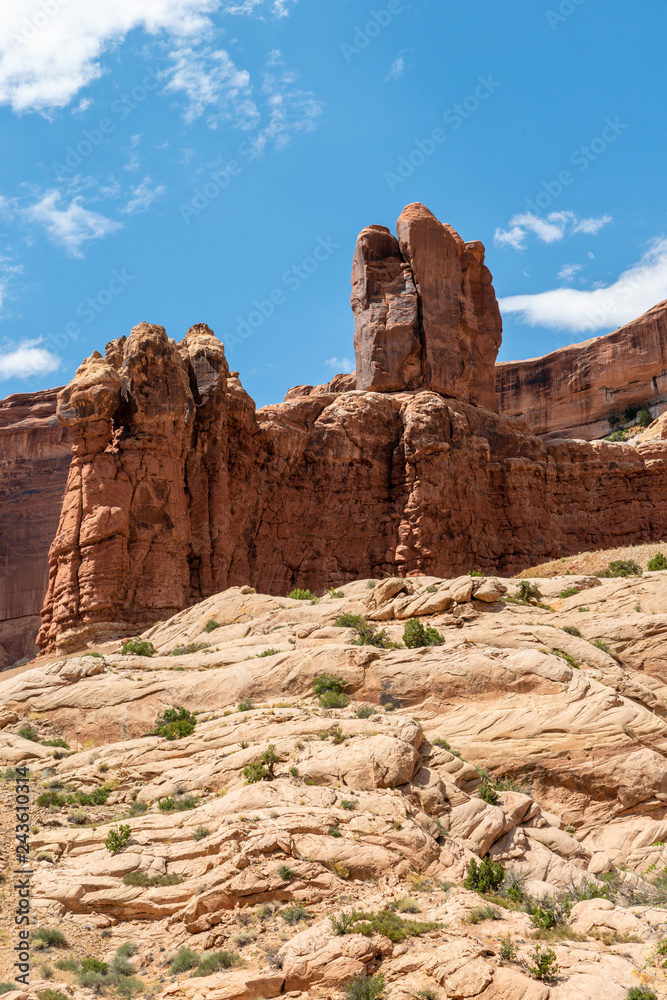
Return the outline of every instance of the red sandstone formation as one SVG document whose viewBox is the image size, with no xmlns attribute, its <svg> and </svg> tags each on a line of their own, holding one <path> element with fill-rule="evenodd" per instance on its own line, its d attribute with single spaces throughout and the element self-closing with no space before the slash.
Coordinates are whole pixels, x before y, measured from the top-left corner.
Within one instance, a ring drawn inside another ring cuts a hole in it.
<svg viewBox="0 0 667 1000">
<path fill-rule="evenodd" d="M 35 652 L 35 636 L 40 623 L 39 615 L 48 579 L 48 547 L 56 531 L 71 457 L 68 431 L 55 416 L 58 388 L 37 393 L 12 395 L 0 403 L 0 669 Z"/>
<path fill-rule="evenodd" d="M 523 419 L 535 434 L 551 438 L 577 438 L 591 440 L 603 437 L 613 429 L 608 418 L 621 417 L 628 407 L 638 408 L 647 405 L 655 418 L 667 408 L 667 300 L 655 306 L 636 320 L 605 336 L 560 349 L 543 357 L 524 361 L 499 363 L 494 371 L 500 412 Z"/>
<path fill-rule="evenodd" d="M 249 583 L 266 594 L 285 594 L 296 585 L 318 591 L 357 578 L 412 574 L 455 575 L 475 568 L 510 573 L 558 555 L 663 537 L 667 530 L 667 442 L 653 441 L 637 446 L 575 441 L 545 443 L 533 435 L 522 421 L 494 412 L 493 373 L 501 326 L 481 244 L 467 244 L 418 204 L 401 214 L 398 243 L 382 226 L 363 230 L 355 256 L 353 288 L 358 364 L 356 389 L 350 376 L 337 376 L 325 386 L 296 386 L 285 402 L 258 410 L 227 368 L 223 346 L 205 325 L 194 326 L 179 345 L 169 340 L 163 328 L 142 323 L 132 333 L 85 361 L 58 400 L 58 414 L 74 439 L 73 458 L 60 524 L 50 552 L 50 576 L 39 643 L 49 650 L 64 631 L 116 621 L 136 630 L 232 585 Z"/>
</svg>

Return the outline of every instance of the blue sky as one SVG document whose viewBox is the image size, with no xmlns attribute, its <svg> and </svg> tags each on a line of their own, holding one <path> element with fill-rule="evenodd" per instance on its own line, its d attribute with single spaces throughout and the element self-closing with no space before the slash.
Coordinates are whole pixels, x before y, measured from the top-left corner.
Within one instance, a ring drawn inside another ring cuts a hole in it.
<svg viewBox="0 0 667 1000">
<path fill-rule="evenodd" d="M 15 0 L 0 12 L 0 117 L 4 154 L 0 163 L 0 396 L 67 382 L 82 358 L 143 320 L 162 324 L 176 340 L 195 322 L 207 322 L 226 344 L 229 361 L 259 405 L 280 400 L 291 384 L 324 382 L 353 360 L 349 280 L 355 236 L 368 223 L 393 225 L 405 204 L 421 200 L 467 240 L 483 240 L 504 316 L 503 360 L 528 357 L 614 329 L 667 296 L 667 225 L 663 166 L 667 149 L 664 43 L 667 9 L 661 0 L 646 0 L 635 8 L 619 0 L 477 1 L 476 5 L 427 0 L 125 0 Z"/>
</svg>

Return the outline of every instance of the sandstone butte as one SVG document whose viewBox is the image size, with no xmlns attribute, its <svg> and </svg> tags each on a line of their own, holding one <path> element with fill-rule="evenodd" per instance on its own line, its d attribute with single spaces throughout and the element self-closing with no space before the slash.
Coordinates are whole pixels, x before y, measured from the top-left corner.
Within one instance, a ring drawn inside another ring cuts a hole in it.
<svg viewBox="0 0 667 1000">
<path fill-rule="evenodd" d="M 33 935 L 30 983 L 16 984 L 14 911 L 20 889 L 7 877 L 0 914 L 0 977 L 7 1000 L 93 1000 L 100 995 L 180 1000 L 646 1000 L 667 996 L 667 571 L 641 572 L 666 536 L 664 418 L 629 443 L 539 439 L 520 419 L 498 412 L 492 388 L 501 323 L 481 244 L 464 242 L 420 205 L 411 205 L 399 219 L 396 241 L 382 226 L 361 233 L 352 270 L 357 374 L 290 390 L 285 402 L 256 411 L 213 332 L 200 323 L 178 345 L 159 327 L 142 324 L 84 362 L 53 408 L 53 396 L 5 401 L 35 439 L 23 482 L 8 458 L 15 505 L 40 471 L 57 501 L 62 445 L 73 449 L 59 524 L 39 488 L 31 501 L 36 534 L 54 532 L 38 659 L 0 674 L 0 847 L 9 868 L 15 845 L 17 768 L 29 768 Z M 635 543 L 640 575 L 602 579 L 584 572 L 556 575 L 566 554 Z M 158 719 L 171 707 L 186 715 L 184 732 L 165 731 Z M 25 579 L 25 607 L 39 584 L 37 558 Z M 298 585 L 318 595 L 283 596 Z M 24 528 L 12 526 L 15 553 Z"/>
</svg>

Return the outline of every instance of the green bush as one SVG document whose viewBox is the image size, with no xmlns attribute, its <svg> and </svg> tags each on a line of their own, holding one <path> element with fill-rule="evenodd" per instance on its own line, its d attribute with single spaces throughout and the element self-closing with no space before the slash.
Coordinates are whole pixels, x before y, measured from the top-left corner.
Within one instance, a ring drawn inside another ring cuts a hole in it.
<svg viewBox="0 0 667 1000">
<path fill-rule="evenodd" d="M 350 703 L 350 698 L 343 693 L 338 693 L 330 691 L 322 695 L 319 699 L 319 703 L 322 708 L 329 709 L 346 708 Z"/>
<path fill-rule="evenodd" d="M 40 1000 L 68 1000 L 67 996 L 61 992 L 49 988 L 38 991 L 36 995 Z M 45 976 L 42 971 L 42 978 L 54 978 L 51 976 Z M 49 967 L 42 967 L 43 970 Z M 18 987 L 12 987 L 15 989 Z"/>
<path fill-rule="evenodd" d="M 572 625 L 565 625 L 562 630 L 566 633 L 576 637 L 581 637 L 581 632 L 576 626 Z"/>
<path fill-rule="evenodd" d="M 659 552 L 648 561 L 647 566 L 648 571 L 653 572 L 667 569 L 667 559 L 663 553 Z"/>
<path fill-rule="evenodd" d="M 129 818 L 132 818 L 140 815 L 144 815 L 148 810 L 148 804 L 141 802 L 133 802 L 130 807 L 127 814 Z"/>
<path fill-rule="evenodd" d="M 329 709 L 334 708 L 346 708 L 350 703 L 350 698 L 344 694 L 344 682 L 334 675 L 324 673 L 316 677 L 312 684 L 312 689 L 314 694 L 319 697 L 319 702 L 321 707 Z"/>
<path fill-rule="evenodd" d="M 398 648 L 398 644 L 389 641 L 387 630 L 383 629 L 379 631 L 374 623 L 366 621 L 362 616 L 345 613 L 339 616 L 334 622 L 334 626 L 339 627 L 351 628 L 355 636 L 350 640 L 351 644 L 362 646 L 367 645 L 389 649 Z"/>
<path fill-rule="evenodd" d="M 194 808 L 198 805 L 199 801 L 198 797 L 190 795 L 177 795 L 158 800 L 158 809 L 165 813 L 169 813 L 189 810 Z"/>
<path fill-rule="evenodd" d="M 184 655 L 197 652 L 211 646 L 208 642 L 194 643 L 176 647 L 171 650 L 169 655 L 176 656 Z"/>
<path fill-rule="evenodd" d="M 36 802 L 37 806 L 42 807 L 61 807 L 67 804 L 67 796 L 56 790 L 49 790 L 42 793 L 37 797 Z"/>
<path fill-rule="evenodd" d="M 287 881 L 291 881 L 299 877 L 298 876 L 297 873 L 285 865 L 281 865 L 278 869 L 278 874 L 282 880 Z"/>
<path fill-rule="evenodd" d="M 650 410 L 647 406 L 643 406 L 639 411 L 638 416 L 638 423 L 640 427 L 645 428 L 649 426 L 653 421 L 653 417 Z"/>
<path fill-rule="evenodd" d="M 156 735 L 171 740 L 179 739 L 191 735 L 195 728 L 197 721 L 195 715 L 180 705 L 175 705 L 165 711 L 157 717 L 154 727 L 147 735 Z"/>
<path fill-rule="evenodd" d="M 488 893 L 498 889 L 502 884 L 505 878 L 505 872 L 501 863 L 492 861 L 487 855 L 478 866 L 475 858 L 471 858 L 468 864 L 466 878 L 463 884 L 464 888 L 481 893 Z"/>
<path fill-rule="evenodd" d="M 477 787 L 476 791 L 480 798 L 487 803 L 493 805 L 497 804 L 499 797 L 497 792 L 492 784 L 486 776 L 484 776 L 481 782 Z"/>
<path fill-rule="evenodd" d="M 508 933 L 500 938 L 501 944 L 501 958 L 505 961 L 516 961 L 518 953 L 517 949 L 508 931 Z"/>
<path fill-rule="evenodd" d="M 131 827 L 126 824 L 122 824 L 110 830 L 105 841 L 105 847 L 111 854 L 115 855 L 123 850 L 127 845 L 131 837 Z"/>
<path fill-rule="evenodd" d="M 656 993 L 648 987 L 644 986 L 637 987 L 630 987 L 627 993 L 626 1000 L 658 1000 Z"/>
<path fill-rule="evenodd" d="M 198 841 L 204 839 L 210 835 L 210 829 L 200 826 L 193 832 L 193 840 Z"/>
<path fill-rule="evenodd" d="M 572 596 L 578 595 L 580 592 L 579 588 L 573 586 L 565 589 L 559 593 L 559 598 L 564 599 L 568 598 Z"/>
<path fill-rule="evenodd" d="M 20 989 L 23 990 L 23 987 L 18 984 L 14 983 L 6 982 L 0 982 L 0 995 L 10 992 L 15 991 Z M 64 997 L 63 1000 L 67 1000 Z"/>
<path fill-rule="evenodd" d="M 381 1000 L 385 993 L 385 979 L 383 974 L 379 973 L 369 976 L 365 973 L 360 973 L 352 978 L 342 986 L 342 990 L 347 1000 Z"/>
<path fill-rule="evenodd" d="M 536 945 L 530 957 L 534 965 L 529 966 L 529 971 L 533 978 L 543 981 L 551 981 L 558 975 L 558 966 L 556 962 L 556 956 L 553 950 L 549 949 L 545 949 L 540 945 Z"/>
<path fill-rule="evenodd" d="M 411 936 L 417 936 L 440 928 L 441 924 L 431 921 L 424 921 L 408 920 L 400 916 L 393 909 L 389 908 L 375 913 L 353 910 L 330 916 L 330 920 L 333 932 L 337 935 L 341 935 L 349 933 L 360 933 L 365 935 L 380 934 L 388 938 L 394 943 L 399 943 Z M 412 904 L 417 902 L 412 900 Z"/>
<path fill-rule="evenodd" d="M 237 710 L 241 712 L 246 712 L 252 710 L 254 707 L 250 699 L 244 698 L 239 702 L 237 706 Z"/>
<path fill-rule="evenodd" d="M 109 964 L 94 957 L 87 957 L 82 960 L 81 965 L 81 972 L 85 974 L 91 972 L 103 975 L 107 975 L 109 971 Z"/>
<path fill-rule="evenodd" d="M 416 997 L 422 1000 L 439 1000 L 439 994 L 435 990 L 430 988 L 426 988 L 416 993 Z"/>
<path fill-rule="evenodd" d="M 32 742 L 39 742 L 39 736 L 37 730 L 33 726 L 26 724 L 19 729 L 18 734 L 21 737 Z"/>
<path fill-rule="evenodd" d="M 67 804 L 72 804 L 86 806 L 105 805 L 112 790 L 111 785 L 105 784 L 89 793 L 78 791 L 67 796 Z"/>
<path fill-rule="evenodd" d="M 407 648 L 418 648 L 432 646 L 438 646 L 444 644 L 445 638 L 432 627 L 425 627 L 417 618 L 413 618 L 406 623 L 403 634 L 403 642 Z"/>
<path fill-rule="evenodd" d="M 468 923 L 473 924 L 477 924 L 486 920 L 493 920 L 500 919 L 500 914 L 498 910 L 491 906 L 479 906 L 472 909 L 468 917 Z"/>
<path fill-rule="evenodd" d="M 541 601 L 542 596 L 537 584 L 533 584 L 526 580 L 522 580 L 519 585 L 514 599 L 521 603 L 528 604 Z"/>
<path fill-rule="evenodd" d="M 42 745 L 60 748 L 69 749 L 69 745 L 64 739 L 60 737 L 55 738 L 50 740 L 41 740 Z"/>
<path fill-rule="evenodd" d="M 154 645 L 149 641 L 140 639 L 139 637 L 126 641 L 121 648 L 121 654 L 130 654 L 151 657 L 156 653 Z"/>
<path fill-rule="evenodd" d="M 195 977 L 203 977 L 241 964 L 241 959 L 238 953 L 225 950 L 208 953 L 201 960 L 194 974 Z"/>
<path fill-rule="evenodd" d="M 300 589 L 298 588 L 291 591 L 287 596 L 288 599 L 317 601 L 319 599 L 308 589 Z"/>
<path fill-rule="evenodd" d="M 198 966 L 200 962 L 200 955 L 192 949 L 182 945 L 169 965 L 169 975 L 178 975 Z"/>
<path fill-rule="evenodd" d="M 47 948 L 53 947 L 65 949 L 70 947 L 70 946 L 64 933 L 56 928 L 46 928 L 42 927 L 32 933 L 32 937 L 33 941 L 38 941 L 42 942 L 42 947 Z"/>
<path fill-rule="evenodd" d="M 545 897 L 537 903 L 531 904 L 529 908 L 530 913 L 531 923 L 534 927 L 543 930 L 551 930 L 566 923 L 569 917 L 570 911 L 570 905 L 567 899 L 559 901 L 551 897 Z"/>
<path fill-rule="evenodd" d="M 357 804 L 357 800 L 349 800 L 343 799 L 340 804 L 341 808 L 350 811 L 355 809 Z"/>
<path fill-rule="evenodd" d="M 295 925 L 301 921 L 306 919 L 309 915 L 307 910 L 303 904 L 299 902 L 295 902 L 281 911 L 280 916 L 290 925 Z"/>
<path fill-rule="evenodd" d="M 255 783 L 262 780 L 271 781 L 275 779 L 275 766 L 280 762 L 280 758 L 275 752 L 275 746 L 271 743 L 267 749 L 260 755 L 259 760 L 248 765 L 244 768 L 243 773 L 247 783 Z"/>
<path fill-rule="evenodd" d="M 222 626 L 218 622 L 211 618 L 204 627 L 204 632 L 209 633 L 216 629 L 220 628 Z"/>
<path fill-rule="evenodd" d="M 595 574 L 598 578 L 612 578 L 636 576 L 640 577 L 644 574 L 641 568 L 634 560 L 614 560 L 609 563 L 608 567 L 604 570 Z"/>
<path fill-rule="evenodd" d="M 79 962 L 73 958 L 64 958 L 58 960 L 54 963 L 56 968 L 63 971 L 76 972 L 79 968 Z"/>
<path fill-rule="evenodd" d="M 375 707 L 367 705 L 358 706 L 355 710 L 355 714 L 356 718 L 363 719 L 369 718 L 371 715 L 376 714 L 377 710 Z"/>
<path fill-rule="evenodd" d="M 580 669 L 580 667 L 576 660 L 568 653 L 558 648 L 551 649 L 552 654 L 566 661 L 572 668 L 576 669 Z"/>
<path fill-rule="evenodd" d="M 258 654 L 257 653 L 257 658 L 261 658 L 271 656 L 276 654 L 280 652 L 280 650 L 274 648 L 270 648 Z"/>
<path fill-rule="evenodd" d="M 328 829 L 329 835 L 335 838 L 342 838 L 342 833 L 338 827 L 333 826 Z"/>
</svg>

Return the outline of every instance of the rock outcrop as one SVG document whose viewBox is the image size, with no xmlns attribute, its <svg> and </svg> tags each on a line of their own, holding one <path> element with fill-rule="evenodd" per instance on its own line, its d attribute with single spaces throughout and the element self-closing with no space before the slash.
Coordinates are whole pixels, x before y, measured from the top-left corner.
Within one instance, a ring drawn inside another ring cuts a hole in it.
<svg viewBox="0 0 667 1000">
<path fill-rule="evenodd" d="M 358 365 L 356 389 L 348 376 L 336 376 L 327 386 L 295 388 L 283 403 L 256 410 L 234 373 L 229 374 L 222 344 L 205 325 L 194 326 L 179 345 L 169 340 L 163 328 L 144 324 L 85 362 L 59 397 L 58 414 L 75 442 L 61 522 L 50 552 L 50 576 L 39 643 L 45 650 L 86 628 L 109 635 L 115 622 L 122 633 L 146 626 L 227 587 L 248 584 L 278 596 L 300 586 L 317 592 L 365 576 L 464 573 L 473 568 L 510 574 L 542 560 L 579 551 L 658 539 L 667 534 L 667 442 L 652 440 L 636 445 L 541 441 L 519 420 L 494 412 L 493 373 L 501 326 L 481 244 L 466 244 L 421 205 L 407 207 L 398 222 L 398 242 L 381 226 L 362 231 L 355 255 L 353 287 Z"/>
<path fill-rule="evenodd" d="M 56 417 L 57 388 L 30 394 L 17 394 L 0 401 L 0 669 L 36 652 L 35 637 L 40 624 L 40 612 L 48 579 L 48 548 L 56 532 L 71 458 L 71 447 L 68 430 Z"/>
<path fill-rule="evenodd" d="M 607 335 L 560 349 L 543 357 L 523 361 L 499 363 L 494 371 L 500 413 L 522 418 L 535 434 L 549 438 L 577 438 L 592 440 L 607 436 L 628 409 L 634 413 L 646 405 L 657 418 L 667 407 L 667 300 L 654 307 L 634 321 Z"/>
</svg>

